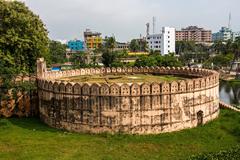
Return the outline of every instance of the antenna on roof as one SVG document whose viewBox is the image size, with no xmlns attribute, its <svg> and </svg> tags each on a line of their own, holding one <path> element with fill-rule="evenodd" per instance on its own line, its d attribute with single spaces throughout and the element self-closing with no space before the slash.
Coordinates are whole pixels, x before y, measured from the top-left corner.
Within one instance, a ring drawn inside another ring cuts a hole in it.
<svg viewBox="0 0 240 160">
<path fill-rule="evenodd" d="M 155 29 L 156 21 L 156 17 L 153 17 L 153 34 L 155 34 Z"/>
<path fill-rule="evenodd" d="M 232 16 L 231 18 L 231 13 L 230 11 L 229 15 L 228 28 L 231 29 L 231 20 Z"/>
</svg>

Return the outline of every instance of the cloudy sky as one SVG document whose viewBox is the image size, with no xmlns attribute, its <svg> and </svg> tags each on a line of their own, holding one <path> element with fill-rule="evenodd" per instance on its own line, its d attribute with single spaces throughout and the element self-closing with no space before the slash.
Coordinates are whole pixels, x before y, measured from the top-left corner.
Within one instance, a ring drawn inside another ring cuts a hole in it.
<svg viewBox="0 0 240 160">
<path fill-rule="evenodd" d="M 130 41 L 131 38 L 136 38 L 140 36 L 140 34 L 145 35 L 146 29 L 145 25 L 149 21 L 152 25 L 152 17 L 156 16 L 156 30 L 159 32 L 162 26 L 167 26 L 174 27 L 178 29 L 191 25 L 196 25 L 216 31 L 222 26 L 227 26 L 229 11 L 232 15 L 232 28 L 236 31 L 240 31 L 240 1 L 238 0 L 25 0 L 26 5 L 35 13 L 38 14 L 46 25 L 51 38 L 57 40 L 67 40 L 77 38 L 82 39 L 83 31 L 87 28 L 97 31 L 109 36 L 113 35 L 120 41 Z"/>
</svg>

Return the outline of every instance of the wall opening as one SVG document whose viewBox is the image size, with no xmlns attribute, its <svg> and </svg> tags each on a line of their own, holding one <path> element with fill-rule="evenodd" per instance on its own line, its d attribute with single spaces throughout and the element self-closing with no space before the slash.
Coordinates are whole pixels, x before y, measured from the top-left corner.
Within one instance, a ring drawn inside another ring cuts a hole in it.
<svg viewBox="0 0 240 160">
<path fill-rule="evenodd" d="M 197 111 L 197 124 L 198 126 L 203 125 L 203 111 L 199 111 L 198 113 Z"/>
</svg>

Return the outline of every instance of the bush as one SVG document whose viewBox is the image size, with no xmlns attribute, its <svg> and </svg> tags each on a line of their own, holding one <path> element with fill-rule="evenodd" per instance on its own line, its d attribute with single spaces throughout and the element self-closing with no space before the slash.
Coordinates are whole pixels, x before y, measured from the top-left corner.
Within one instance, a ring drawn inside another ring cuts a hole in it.
<svg viewBox="0 0 240 160">
<path fill-rule="evenodd" d="M 191 160 L 239 160 L 240 158 L 240 146 L 236 146 L 238 147 L 235 147 L 229 150 L 222 151 L 215 153 L 199 154 L 201 155 L 192 156 L 188 159 Z"/>
</svg>

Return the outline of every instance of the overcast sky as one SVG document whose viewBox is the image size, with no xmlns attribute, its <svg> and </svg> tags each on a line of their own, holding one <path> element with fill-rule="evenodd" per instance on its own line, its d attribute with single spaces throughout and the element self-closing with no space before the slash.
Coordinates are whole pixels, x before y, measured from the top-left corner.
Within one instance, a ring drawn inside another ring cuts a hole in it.
<svg viewBox="0 0 240 160">
<path fill-rule="evenodd" d="M 240 0 L 25 0 L 26 5 L 35 13 L 38 14 L 45 24 L 49 32 L 50 38 L 57 40 L 68 40 L 76 38 L 83 39 L 83 32 L 86 28 L 103 33 L 103 36 L 107 35 L 109 36 L 114 35 L 118 41 L 129 41 L 133 38 L 138 38 L 140 34 L 145 35 L 146 31 L 146 23 L 150 22 L 152 32 L 152 17 L 156 16 L 156 30 L 159 32 L 162 26 L 167 26 L 174 27 L 178 29 L 191 25 L 195 25 L 216 31 L 222 26 L 227 26 L 229 13 L 231 12 L 232 16 L 232 29 L 235 31 L 240 31 Z"/>
</svg>

